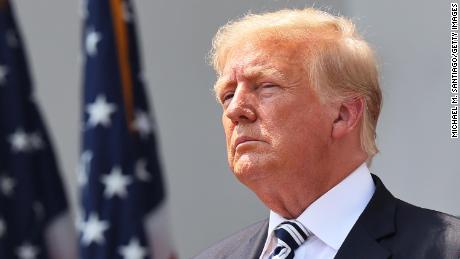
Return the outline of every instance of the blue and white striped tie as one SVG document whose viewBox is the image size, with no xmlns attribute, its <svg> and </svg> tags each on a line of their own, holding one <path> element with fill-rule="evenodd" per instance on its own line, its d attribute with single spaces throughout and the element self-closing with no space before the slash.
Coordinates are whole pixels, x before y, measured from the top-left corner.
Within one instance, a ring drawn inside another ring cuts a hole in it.
<svg viewBox="0 0 460 259">
<path fill-rule="evenodd" d="M 288 220 L 290 221 L 285 221 L 278 225 L 278 226 L 274 231 L 275 235 L 277 238 L 277 245 L 273 252 L 269 258 L 272 259 L 294 259 L 294 251 L 304 243 L 310 234 L 310 233 L 300 222 L 293 220 Z"/>
</svg>

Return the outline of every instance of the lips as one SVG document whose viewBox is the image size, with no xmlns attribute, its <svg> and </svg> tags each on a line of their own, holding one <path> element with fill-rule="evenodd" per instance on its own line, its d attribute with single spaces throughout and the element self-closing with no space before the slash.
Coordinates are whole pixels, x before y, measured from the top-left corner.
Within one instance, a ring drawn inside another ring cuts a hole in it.
<svg viewBox="0 0 460 259">
<path fill-rule="evenodd" d="M 246 142 L 251 141 L 258 141 L 258 139 L 246 136 L 239 136 L 241 137 L 237 137 L 234 143 L 235 143 L 234 145 L 235 149 L 239 145 Z"/>
</svg>

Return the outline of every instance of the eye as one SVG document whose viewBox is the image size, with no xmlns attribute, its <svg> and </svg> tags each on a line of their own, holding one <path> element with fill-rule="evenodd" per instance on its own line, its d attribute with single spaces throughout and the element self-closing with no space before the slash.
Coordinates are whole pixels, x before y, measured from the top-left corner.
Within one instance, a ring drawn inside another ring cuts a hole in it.
<svg viewBox="0 0 460 259">
<path fill-rule="evenodd" d="M 259 85 L 257 88 L 257 90 L 262 96 L 269 97 L 276 93 L 279 89 L 279 85 L 272 83 L 266 83 Z"/>
<path fill-rule="evenodd" d="M 228 92 L 224 94 L 223 95 L 221 98 L 221 102 L 224 103 L 232 98 L 233 98 L 234 94 L 234 93 L 235 92 L 232 91 Z"/>
<path fill-rule="evenodd" d="M 260 84 L 259 84 L 255 86 L 255 90 L 260 90 L 273 88 L 278 87 L 278 85 L 273 83 L 262 83 Z"/>
</svg>

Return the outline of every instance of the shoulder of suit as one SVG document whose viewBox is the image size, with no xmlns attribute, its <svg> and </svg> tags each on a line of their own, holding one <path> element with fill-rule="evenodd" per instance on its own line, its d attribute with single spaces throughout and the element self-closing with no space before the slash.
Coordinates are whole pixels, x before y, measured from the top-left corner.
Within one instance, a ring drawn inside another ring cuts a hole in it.
<svg viewBox="0 0 460 259">
<path fill-rule="evenodd" d="M 394 203 L 395 212 L 394 217 L 391 222 L 394 224 L 394 229 L 396 234 L 395 238 L 400 237 L 407 238 L 406 242 L 412 240 L 415 242 L 426 241 L 437 237 L 439 241 L 443 240 L 447 242 L 444 244 L 453 244 L 460 247 L 460 219 L 450 215 L 437 211 L 423 208 L 413 205 L 394 197 L 385 187 L 380 179 L 376 175 L 372 175 L 376 186 L 376 191 L 375 195 L 379 195 L 378 200 L 373 202 L 378 202 L 384 206 L 392 207 Z M 374 213 L 381 213 L 387 211 L 381 208 L 373 211 L 372 217 L 378 216 Z M 387 217 L 394 216 L 386 213 Z M 436 245 L 436 242 L 431 242 L 435 245 Z"/>
<path fill-rule="evenodd" d="M 259 232 L 262 228 L 266 228 L 268 225 L 268 219 L 267 219 L 254 223 L 222 240 L 218 242 L 206 249 L 198 255 L 192 258 L 196 259 L 200 259 L 211 258 L 215 259 L 222 258 L 227 258 L 227 254 L 233 251 L 239 247 L 243 243 L 249 241 L 249 239 L 253 237 L 255 233 Z"/>
<path fill-rule="evenodd" d="M 420 207 L 413 205 L 401 200 L 397 199 L 398 203 L 398 213 L 399 217 L 408 218 L 414 221 L 414 223 L 418 222 L 422 222 L 426 225 L 433 226 L 431 227 L 437 226 L 449 229 L 451 228 L 454 230 L 460 230 L 460 219 L 451 215 L 441 212 L 433 210 Z"/>
<path fill-rule="evenodd" d="M 417 236 L 416 240 L 419 242 L 424 239 L 429 240 L 427 239 L 442 241 L 445 246 L 450 247 L 456 247 L 460 249 L 460 219 L 442 212 L 423 208 L 405 202 L 398 199 L 398 203 L 396 217 L 395 221 L 396 225 L 396 230 L 399 235 L 406 233 L 412 236 Z M 438 244 L 440 244 L 434 241 L 433 245 Z"/>
</svg>

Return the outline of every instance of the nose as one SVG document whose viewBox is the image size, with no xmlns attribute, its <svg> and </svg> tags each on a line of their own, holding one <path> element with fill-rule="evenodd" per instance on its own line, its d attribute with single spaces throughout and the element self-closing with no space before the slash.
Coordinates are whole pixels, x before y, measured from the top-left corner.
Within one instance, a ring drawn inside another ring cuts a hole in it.
<svg viewBox="0 0 460 259">
<path fill-rule="evenodd" d="M 240 123 L 250 123 L 255 121 L 257 117 L 254 106 L 254 97 L 251 92 L 244 87 L 237 87 L 233 96 L 229 104 L 225 110 L 224 114 L 231 120 L 233 124 L 237 125 Z"/>
</svg>

